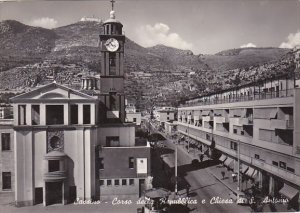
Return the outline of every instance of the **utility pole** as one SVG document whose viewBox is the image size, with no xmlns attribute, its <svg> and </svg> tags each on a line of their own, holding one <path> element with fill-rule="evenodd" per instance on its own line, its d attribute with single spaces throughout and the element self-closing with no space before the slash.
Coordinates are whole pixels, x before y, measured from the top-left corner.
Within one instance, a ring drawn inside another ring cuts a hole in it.
<svg viewBox="0 0 300 213">
<path fill-rule="evenodd" d="M 177 144 L 175 144 L 175 192 L 176 196 L 178 192 L 177 182 L 178 176 L 177 178 L 178 174 L 176 173 L 178 173 L 177 168 L 178 164 L 177 166 L 177 160 L 178 156 L 176 155 L 178 155 Z"/>
<path fill-rule="evenodd" d="M 189 122 L 188 124 L 188 147 L 187 151 L 189 154 L 190 148 L 190 140 L 189 127 Z"/>
<path fill-rule="evenodd" d="M 238 140 L 238 151 L 237 149 L 238 153 L 238 183 L 237 190 L 240 191 L 240 140 Z"/>
</svg>

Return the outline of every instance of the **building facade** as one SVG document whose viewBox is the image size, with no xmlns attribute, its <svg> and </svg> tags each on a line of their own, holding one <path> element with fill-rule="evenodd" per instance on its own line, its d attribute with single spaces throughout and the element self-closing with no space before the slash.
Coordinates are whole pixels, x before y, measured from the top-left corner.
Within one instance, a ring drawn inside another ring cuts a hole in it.
<svg viewBox="0 0 300 213">
<path fill-rule="evenodd" d="M 14 167 L 14 145 L 13 141 L 14 137 L 13 130 L 13 120 L 11 115 L 12 113 L 11 106 L 7 105 L 1 105 L 0 110 L 0 146 L 1 144 L 0 151 L 0 186 L 0 192 L 13 192 L 14 190 L 14 180 L 15 176 Z"/>
<path fill-rule="evenodd" d="M 136 141 L 134 124 L 125 122 L 124 69 L 124 47 L 125 37 L 122 33 L 122 24 L 115 19 L 115 12 L 111 11 L 109 19 L 103 24 L 104 33 L 100 35 L 101 60 L 100 79 L 96 79 L 92 76 L 85 76 L 82 80 L 82 90 L 78 91 L 56 83 L 52 83 L 29 92 L 12 98 L 14 114 L 13 126 L 14 132 L 15 192 L 16 206 L 32 205 L 42 203 L 46 206 L 53 204 L 65 204 L 73 201 L 77 198 L 84 200 L 107 199 L 117 197 L 140 196 L 147 185 L 147 179 L 150 174 L 150 147 L 147 142 Z"/>
<path fill-rule="evenodd" d="M 210 154 L 212 158 L 219 158 L 228 167 L 237 172 L 241 172 L 246 179 L 251 180 L 252 184 L 257 184 L 264 195 L 271 195 L 277 197 L 283 196 L 289 199 L 294 208 L 299 209 L 300 171 L 300 142 L 299 138 L 300 130 L 300 97 L 299 80 L 295 80 L 293 76 L 291 76 L 270 81 L 264 81 L 242 87 L 213 94 L 186 101 L 178 110 L 178 131 L 188 138 L 192 138 L 198 141 L 202 146 L 206 148 L 205 152 Z M 299 73 L 299 65 L 298 63 L 295 73 Z M 240 159 L 240 169 L 238 166 L 238 159 Z"/>
</svg>

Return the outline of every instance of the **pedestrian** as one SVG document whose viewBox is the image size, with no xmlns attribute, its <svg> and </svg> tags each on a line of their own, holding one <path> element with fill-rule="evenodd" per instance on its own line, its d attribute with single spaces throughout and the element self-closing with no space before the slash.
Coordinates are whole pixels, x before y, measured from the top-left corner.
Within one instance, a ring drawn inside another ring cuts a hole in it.
<svg viewBox="0 0 300 213">
<path fill-rule="evenodd" d="M 222 178 L 224 181 L 225 176 L 225 172 L 223 171 L 221 171 Z"/>
<path fill-rule="evenodd" d="M 200 156 L 200 161 L 202 162 L 204 157 L 202 153 Z"/>
</svg>

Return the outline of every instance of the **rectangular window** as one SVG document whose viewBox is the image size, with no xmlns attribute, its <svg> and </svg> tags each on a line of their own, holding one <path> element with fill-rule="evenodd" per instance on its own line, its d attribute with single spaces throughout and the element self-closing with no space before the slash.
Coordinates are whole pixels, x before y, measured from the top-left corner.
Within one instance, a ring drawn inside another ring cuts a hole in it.
<svg viewBox="0 0 300 213">
<path fill-rule="evenodd" d="M 109 136 L 107 137 L 106 138 L 106 146 L 109 147 L 119 147 L 120 145 L 119 136 Z"/>
<path fill-rule="evenodd" d="M 134 179 L 129 179 L 129 185 L 134 185 Z"/>
<path fill-rule="evenodd" d="M 260 159 L 260 156 L 257 154 L 254 155 L 255 159 Z"/>
<path fill-rule="evenodd" d="M 295 173 L 295 170 L 293 168 L 289 167 L 287 167 L 287 171 L 294 173 Z"/>
<path fill-rule="evenodd" d="M 237 134 L 237 129 L 233 129 L 233 133 L 236 134 Z"/>
<path fill-rule="evenodd" d="M 112 181 L 113 180 L 109 179 L 107 181 L 107 186 L 111 186 L 112 185 Z"/>
<path fill-rule="evenodd" d="M 90 124 L 91 122 L 91 106 L 89 105 L 83 105 L 83 124 Z"/>
<path fill-rule="evenodd" d="M 125 185 L 127 185 L 127 179 L 122 179 L 122 183 L 123 187 Z"/>
<path fill-rule="evenodd" d="M 277 168 L 278 166 L 278 162 L 274 161 L 272 161 L 272 165 L 276 166 Z"/>
<path fill-rule="evenodd" d="M 115 179 L 114 181 L 114 185 L 117 186 L 121 185 L 120 184 L 120 183 L 119 179 Z"/>
<path fill-rule="evenodd" d="M 279 163 L 280 168 L 286 169 L 286 163 L 281 161 Z"/>
<path fill-rule="evenodd" d="M 46 125 L 53 125 L 64 124 L 64 106 L 62 105 L 46 105 Z"/>
<path fill-rule="evenodd" d="M 237 143 L 236 143 L 232 141 L 230 143 L 230 148 L 236 151 L 237 149 Z"/>
<path fill-rule="evenodd" d="M 70 113 L 71 111 L 70 115 L 71 119 L 71 124 L 78 124 L 78 105 L 72 104 L 70 107 Z"/>
<path fill-rule="evenodd" d="M 134 168 L 134 157 L 129 157 L 129 168 L 132 169 Z"/>
<path fill-rule="evenodd" d="M 104 180 L 100 180 L 100 186 L 103 186 L 104 184 Z"/>
<path fill-rule="evenodd" d="M 1 136 L 1 145 L 2 151 L 7 151 L 11 149 L 10 146 L 10 133 L 2 133 Z"/>
<path fill-rule="evenodd" d="M 133 122 L 135 122 L 136 124 L 137 119 L 135 118 L 133 118 Z"/>
<path fill-rule="evenodd" d="M 32 125 L 39 125 L 40 123 L 40 106 L 38 105 L 32 105 L 31 114 L 32 112 Z"/>
<path fill-rule="evenodd" d="M 104 158 L 99 158 L 99 169 L 104 169 Z"/>
<path fill-rule="evenodd" d="M 7 190 L 11 189 L 11 172 L 2 172 L 2 188 L 3 190 Z"/>
<path fill-rule="evenodd" d="M 48 163 L 49 172 L 53 172 L 58 171 L 60 170 L 59 161 L 60 160 L 49 160 Z"/>
</svg>

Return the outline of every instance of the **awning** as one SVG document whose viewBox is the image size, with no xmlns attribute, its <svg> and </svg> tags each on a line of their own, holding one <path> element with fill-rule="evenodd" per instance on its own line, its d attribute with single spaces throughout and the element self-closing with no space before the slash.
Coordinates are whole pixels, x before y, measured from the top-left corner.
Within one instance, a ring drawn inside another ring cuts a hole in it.
<svg viewBox="0 0 300 213">
<path fill-rule="evenodd" d="M 231 167 L 234 162 L 234 160 L 233 159 L 228 157 L 224 162 L 224 165 L 228 167 Z"/>
<path fill-rule="evenodd" d="M 227 159 L 227 156 L 226 156 L 222 154 L 219 160 L 223 162 Z"/>
<path fill-rule="evenodd" d="M 279 193 L 291 200 L 292 199 L 298 194 L 299 194 L 299 191 L 290 186 L 286 184 L 284 184 L 284 186 L 280 189 Z"/>
<path fill-rule="evenodd" d="M 252 175 L 253 179 L 254 178 L 258 175 L 258 170 L 255 170 L 253 174 Z"/>
<path fill-rule="evenodd" d="M 247 165 L 243 164 L 242 163 L 241 173 L 245 173 L 249 167 Z"/>
<path fill-rule="evenodd" d="M 254 169 L 251 167 L 250 166 L 245 174 L 250 177 L 252 177 L 253 173 L 254 173 Z"/>
</svg>

